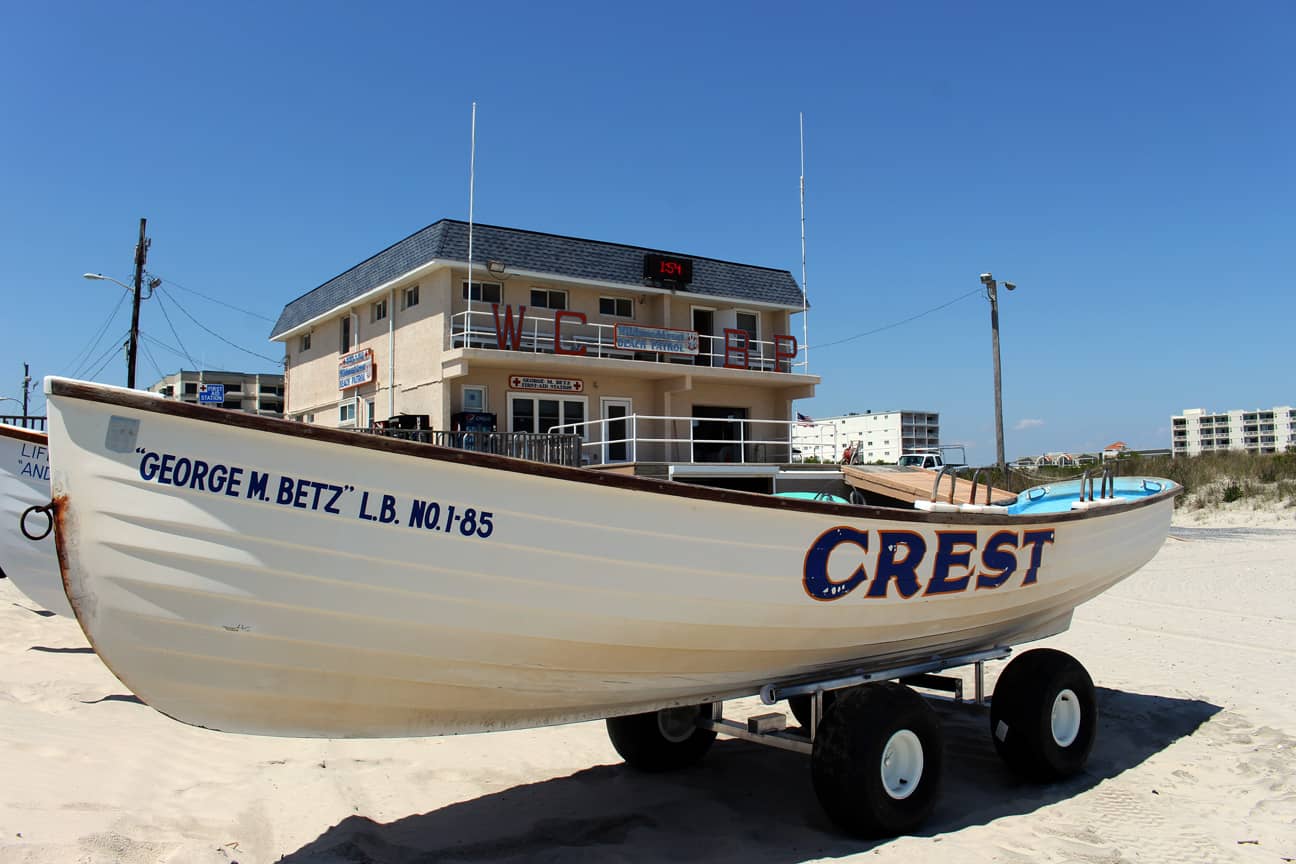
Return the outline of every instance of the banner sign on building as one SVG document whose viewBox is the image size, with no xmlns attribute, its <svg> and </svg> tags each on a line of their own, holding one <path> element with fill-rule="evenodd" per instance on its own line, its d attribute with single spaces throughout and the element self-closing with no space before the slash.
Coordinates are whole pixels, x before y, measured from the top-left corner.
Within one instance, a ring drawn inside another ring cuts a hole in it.
<svg viewBox="0 0 1296 864">
<path fill-rule="evenodd" d="M 579 394 L 583 392 L 583 379 L 574 379 L 515 375 L 509 377 L 509 385 L 511 389 L 525 391 L 540 391 Z"/>
<path fill-rule="evenodd" d="M 374 368 L 373 353 L 371 349 L 364 349 L 341 357 L 339 361 L 339 390 L 344 390 L 365 384 L 373 380 Z"/>
<path fill-rule="evenodd" d="M 689 355 L 696 356 L 699 352 L 699 337 L 697 331 L 616 324 L 614 338 L 617 349 Z"/>
</svg>

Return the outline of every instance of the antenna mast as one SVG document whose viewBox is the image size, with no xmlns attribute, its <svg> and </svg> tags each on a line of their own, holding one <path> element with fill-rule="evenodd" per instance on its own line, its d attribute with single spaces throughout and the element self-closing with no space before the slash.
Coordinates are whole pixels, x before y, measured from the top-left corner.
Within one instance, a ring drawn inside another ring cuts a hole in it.
<svg viewBox="0 0 1296 864">
<path fill-rule="evenodd" d="M 470 190 L 469 213 L 468 248 L 468 284 L 467 313 L 464 336 L 464 348 L 470 347 L 472 313 L 473 269 L 473 217 L 475 174 L 475 137 L 476 115 L 476 101 L 472 102 L 471 122 L 470 155 Z"/>
<path fill-rule="evenodd" d="M 802 111 L 799 115 L 800 135 L 800 163 L 801 167 L 800 182 L 801 253 L 802 284 L 803 296 L 803 347 L 805 367 L 804 373 L 809 374 L 808 341 L 808 288 L 806 280 L 805 206 L 805 158 L 804 135 L 804 115 Z"/>
</svg>

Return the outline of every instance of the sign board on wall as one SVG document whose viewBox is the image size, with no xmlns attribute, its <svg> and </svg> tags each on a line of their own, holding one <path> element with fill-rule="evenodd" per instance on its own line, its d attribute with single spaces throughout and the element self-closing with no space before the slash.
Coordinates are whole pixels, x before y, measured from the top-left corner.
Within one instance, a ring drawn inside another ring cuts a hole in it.
<svg viewBox="0 0 1296 864">
<path fill-rule="evenodd" d="M 225 398 L 224 383 L 204 383 L 199 385 L 198 390 L 198 401 L 201 403 L 223 403 Z"/>
<path fill-rule="evenodd" d="M 339 359 L 339 390 L 344 390 L 373 381 L 374 367 L 373 353 L 371 349 L 364 349 L 344 356 Z"/>
<path fill-rule="evenodd" d="M 583 379 L 575 379 L 514 375 L 509 378 L 510 389 L 524 391 L 540 391 L 578 394 L 583 392 Z"/>
<path fill-rule="evenodd" d="M 699 337 L 696 331 L 617 324 L 614 329 L 615 344 L 618 349 L 689 355 L 697 355 L 699 351 Z"/>
<path fill-rule="evenodd" d="M 689 259 L 666 255 L 649 253 L 644 256 L 644 278 L 655 283 L 672 283 L 682 285 L 688 285 L 692 280 L 692 261 Z"/>
</svg>

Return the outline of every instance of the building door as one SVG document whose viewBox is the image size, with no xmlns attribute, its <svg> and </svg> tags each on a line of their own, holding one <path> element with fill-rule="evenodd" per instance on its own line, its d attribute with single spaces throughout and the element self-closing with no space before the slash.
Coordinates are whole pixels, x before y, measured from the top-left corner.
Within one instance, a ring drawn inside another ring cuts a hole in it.
<svg viewBox="0 0 1296 864">
<path fill-rule="evenodd" d="M 602 438 L 603 442 L 602 459 L 603 464 L 634 461 L 635 457 L 634 442 L 629 440 L 631 432 L 629 423 L 626 419 L 632 412 L 632 403 L 630 399 L 620 398 L 602 398 L 601 403 L 601 414 L 604 421 Z"/>
<path fill-rule="evenodd" d="M 692 414 L 693 436 L 693 458 L 695 462 L 739 463 L 746 461 L 741 442 L 748 438 L 745 428 L 749 410 L 739 407 L 694 406 Z"/>
<path fill-rule="evenodd" d="M 716 341 L 714 337 L 714 310 L 701 307 L 692 307 L 692 327 L 699 335 L 699 352 L 695 360 L 695 365 L 710 366 L 714 364 L 712 358 L 716 351 Z"/>
</svg>

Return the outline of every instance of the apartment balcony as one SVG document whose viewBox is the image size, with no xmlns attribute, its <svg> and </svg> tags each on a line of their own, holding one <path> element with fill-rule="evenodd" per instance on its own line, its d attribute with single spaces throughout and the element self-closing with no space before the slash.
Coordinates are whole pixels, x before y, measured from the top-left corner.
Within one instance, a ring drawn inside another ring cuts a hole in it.
<svg viewBox="0 0 1296 864">
<path fill-rule="evenodd" d="M 806 373 L 803 347 L 793 356 L 786 356 L 787 343 L 759 339 L 725 345 L 725 338 L 682 330 L 638 325 L 582 324 L 528 311 L 521 321 L 514 316 L 511 327 L 503 317 L 497 333 L 495 313 L 488 308 L 461 312 L 452 317 L 447 351 L 443 357 L 443 367 L 449 375 L 464 375 L 473 367 L 509 368 L 524 373 L 527 368 L 558 374 L 586 374 L 597 371 L 644 379 L 676 379 L 684 376 L 784 390 L 787 398 L 811 397 L 820 378 Z"/>
<path fill-rule="evenodd" d="M 634 414 L 623 418 L 596 420 L 551 427 L 549 434 L 577 435 L 580 439 L 580 463 L 589 466 L 604 466 L 620 464 L 773 465 L 810 461 L 836 462 L 849 442 L 830 424 L 815 424 L 808 426 L 802 421 L 759 419 L 704 418 Z"/>
</svg>

